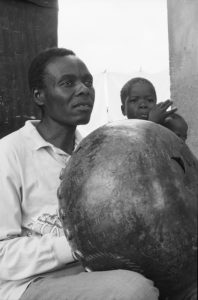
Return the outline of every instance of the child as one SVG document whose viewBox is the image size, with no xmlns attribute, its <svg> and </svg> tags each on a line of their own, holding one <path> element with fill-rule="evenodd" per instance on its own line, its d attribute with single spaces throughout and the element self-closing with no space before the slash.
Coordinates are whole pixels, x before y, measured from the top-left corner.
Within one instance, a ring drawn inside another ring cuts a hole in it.
<svg viewBox="0 0 198 300">
<path fill-rule="evenodd" d="M 121 99 L 122 103 L 121 108 L 123 115 L 127 116 L 128 119 L 140 119 L 152 121 L 156 123 L 162 124 L 166 118 L 174 113 L 178 108 L 174 108 L 168 111 L 167 110 L 173 103 L 170 99 L 163 102 L 157 104 L 157 98 L 155 89 L 152 83 L 148 79 L 137 77 L 130 80 L 122 87 L 121 92 Z"/>
<path fill-rule="evenodd" d="M 185 142 L 187 138 L 188 126 L 186 122 L 182 116 L 176 113 L 173 114 L 165 119 L 163 125 L 164 126 L 172 131 Z"/>
</svg>

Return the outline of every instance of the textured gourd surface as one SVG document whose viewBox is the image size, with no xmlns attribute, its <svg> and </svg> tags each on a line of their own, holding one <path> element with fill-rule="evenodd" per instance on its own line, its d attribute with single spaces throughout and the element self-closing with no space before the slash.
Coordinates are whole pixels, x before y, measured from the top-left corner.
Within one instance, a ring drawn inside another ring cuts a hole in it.
<svg viewBox="0 0 198 300">
<path fill-rule="evenodd" d="M 127 269 L 137 271 L 152 279 L 161 290 L 179 290 L 194 279 L 196 271 L 196 231 L 198 188 L 198 162 L 187 146 L 173 133 L 169 130 L 152 122 L 140 120 L 128 120 L 110 123 L 96 130 L 86 137 L 80 144 L 72 156 L 64 172 L 63 180 L 58 191 L 60 210 L 65 233 L 76 255 L 85 267 L 91 270 Z"/>
</svg>

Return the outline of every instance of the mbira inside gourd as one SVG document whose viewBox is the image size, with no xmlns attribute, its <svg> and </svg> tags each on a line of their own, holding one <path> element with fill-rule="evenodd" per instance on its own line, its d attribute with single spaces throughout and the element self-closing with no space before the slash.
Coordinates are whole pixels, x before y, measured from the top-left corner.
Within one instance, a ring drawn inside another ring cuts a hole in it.
<svg viewBox="0 0 198 300">
<path fill-rule="evenodd" d="M 85 268 L 92 271 L 97 270 L 127 269 L 139 272 L 153 280 L 159 289 L 171 293 L 178 291 L 191 284 L 196 278 L 196 258 L 198 179 L 198 161 L 185 143 L 172 132 L 162 126 L 149 121 L 137 120 L 125 120 L 107 124 L 88 135 L 79 145 L 73 154 L 65 170 L 62 182 L 58 190 L 60 214 L 65 234 L 70 243 L 73 251 Z"/>
</svg>

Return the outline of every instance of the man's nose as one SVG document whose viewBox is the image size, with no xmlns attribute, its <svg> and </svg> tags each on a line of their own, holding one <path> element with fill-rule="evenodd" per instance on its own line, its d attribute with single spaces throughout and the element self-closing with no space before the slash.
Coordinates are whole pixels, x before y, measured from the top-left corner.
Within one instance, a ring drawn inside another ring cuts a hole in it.
<svg viewBox="0 0 198 300">
<path fill-rule="evenodd" d="M 88 95 L 89 93 L 89 88 L 82 82 L 80 82 L 77 86 L 76 91 L 76 95 Z"/>
</svg>

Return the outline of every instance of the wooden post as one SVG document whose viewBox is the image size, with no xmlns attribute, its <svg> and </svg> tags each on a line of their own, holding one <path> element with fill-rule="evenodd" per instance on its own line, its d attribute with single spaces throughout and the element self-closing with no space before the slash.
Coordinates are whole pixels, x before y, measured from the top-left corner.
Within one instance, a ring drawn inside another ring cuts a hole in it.
<svg viewBox="0 0 198 300">
<path fill-rule="evenodd" d="M 188 144 L 196 156 L 198 156 L 198 136 L 197 132 L 198 124 L 198 0 L 167 0 L 168 6 L 168 20 L 169 42 L 170 64 L 171 95 L 171 96 L 179 110 L 177 111 L 183 115 L 189 126 L 189 133 L 187 141 Z"/>
<path fill-rule="evenodd" d="M 57 30 L 58 8 L 57 0 L 0 0 L 0 138 L 22 126 L 26 119 L 39 116 L 39 111 L 32 102 L 28 87 L 27 76 L 27 72 L 30 62 L 34 56 L 42 50 L 49 47 L 57 46 Z"/>
</svg>

